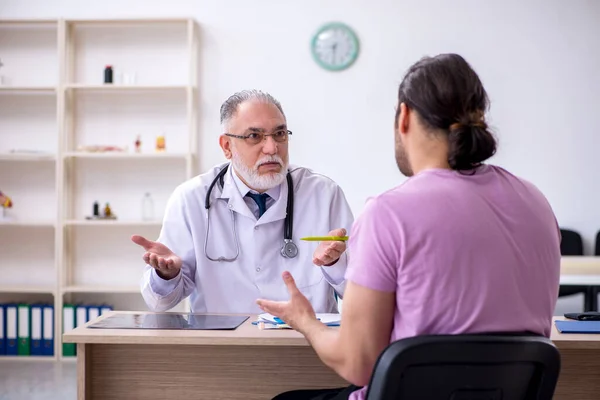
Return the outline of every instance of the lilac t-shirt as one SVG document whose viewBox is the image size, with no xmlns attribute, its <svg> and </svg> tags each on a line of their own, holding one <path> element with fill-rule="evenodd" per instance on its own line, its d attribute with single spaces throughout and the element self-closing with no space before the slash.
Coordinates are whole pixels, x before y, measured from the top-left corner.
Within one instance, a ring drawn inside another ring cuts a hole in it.
<svg viewBox="0 0 600 400">
<path fill-rule="evenodd" d="M 482 165 L 473 176 L 446 169 L 432 169 L 421 172 L 397 187 L 371 199 L 352 227 L 348 248 L 351 255 L 346 278 L 356 284 L 376 290 L 397 293 L 391 342 L 408 337 L 427 334 L 450 334 L 509 331 L 537 333 L 549 337 L 551 330 L 551 320 L 558 294 L 560 269 L 560 233 L 553 211 L 545 198 L 536 187 L 497 166 Z M 365 389 L 353 393 L 350 399 L 362 399 L 366 393 Z"/>
</svg>

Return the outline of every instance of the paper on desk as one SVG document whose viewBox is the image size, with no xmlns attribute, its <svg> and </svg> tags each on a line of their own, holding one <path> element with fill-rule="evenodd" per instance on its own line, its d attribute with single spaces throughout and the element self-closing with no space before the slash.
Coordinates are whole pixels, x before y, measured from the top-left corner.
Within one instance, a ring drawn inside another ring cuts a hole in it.
<svg viewBox="0 0 600 400">
<path fill-rule="evenodd" d="M 330 325 L 339 325 L 341 321 L 341 315 L 336 313 L 317 313 L 316 316 L 323 324 Z M 270 322 L 274 324 L 280 323 L 277 321 L 275 316 L 269 313 L 263 313 L 258 316 L 258 321 L 266 321 Z"/>
</svg>

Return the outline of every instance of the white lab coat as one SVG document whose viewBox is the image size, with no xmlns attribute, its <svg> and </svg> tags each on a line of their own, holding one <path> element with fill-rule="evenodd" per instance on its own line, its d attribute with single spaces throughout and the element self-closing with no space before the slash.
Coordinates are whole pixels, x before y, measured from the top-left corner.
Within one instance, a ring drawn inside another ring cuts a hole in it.
<svg viewBox="0 0 600 400">
<path fill-rule="evenodd" d="M 146 265 L 141 285 L 142 295 L 148 307 L 154 311 L 167 311 L 190 295 L 192 312 L 233 313 L 261 313 L 255 299 L 288 300 L 289 296 L 280 274 L 286 270 L 292 273 L 299 288 L 312 304 L 316 312 L 336 312 L 334 289 L 341 298 L 344 290 L 348 251 L 332 267 L 318 267 L 311 262 L 318 242 L 300 241 L 303 236 L 326 235 L 331 229 L 344 228 L 349 232 L 353 221 L 353 215 L 340 187 L 329 178 L 302 167 L 290 166 L 294 187 L 293 240 L 299 249 L 297 257 L 289 259 L 281 256 L 288 189 L 286 180 L 281 185 L 279 197 L 258 220 L 243 199 L 232 176 L 234 168 L 230 167 L 224 177 L 224 189 L 216 183 L 211 194 L 210 227 L 207 252 L 213 258 L 234 256 L 236 250 L 231 214 L 234 214 L 240 249 L 238 259 L 232 262 L 210 261 L 205 255 L 204 247 L 206 234 L 207 212 L 204 205 L 207 189 L 225 163 L 180 185 L 174 192 L 168 202 L 161 232 L 158 240 L 183 259 L 182 271 L 176 278 L 166 281 L 158 277 L 154 269 Z"/>
</svg>

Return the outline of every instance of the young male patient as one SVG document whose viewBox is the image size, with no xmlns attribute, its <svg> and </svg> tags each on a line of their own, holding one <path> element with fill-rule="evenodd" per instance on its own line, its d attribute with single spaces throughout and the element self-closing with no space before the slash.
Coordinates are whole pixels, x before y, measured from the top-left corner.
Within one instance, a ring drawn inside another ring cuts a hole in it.
<svg viewBox="0 0 600 400">
<path fill-rule="evenodd" d="M 409 69 L 399 88 L 395 127 L 396 159 L 400 172 L 410 178 L 402 184 L 370 200 L 351 230 L 349 245 L 352 257 L 346 273 L 347 283 L 340 329 L 328 328 L 318 321 L 310 304 L 297 288 L 291 275 L 284 272 L 283 278 L 290 295 L 289 302 L 275 302 L 260 298 L 257 302 L 262 309 L 279 317 L 305 336 L 324 363 L 353 385 L 347 388 L 318 391 L 292 391 L 280 395 L 275 399 L 363 399 L 377 358 L 390 342 L 415 335 L 499 332 L 528 332 L 549 337 L 551 330 L 551 320 L 558 294 L 560 266 L 560 234 L 553 211 L 545 198 L 535 186 L 494 165 L 482 163 L 496 152 L 496 143 L 484 119 L 488 104 L 487 95 L 478 76 L 460 55 L 443 54 L 435 57 L 422 59 Z"/>
</svg>

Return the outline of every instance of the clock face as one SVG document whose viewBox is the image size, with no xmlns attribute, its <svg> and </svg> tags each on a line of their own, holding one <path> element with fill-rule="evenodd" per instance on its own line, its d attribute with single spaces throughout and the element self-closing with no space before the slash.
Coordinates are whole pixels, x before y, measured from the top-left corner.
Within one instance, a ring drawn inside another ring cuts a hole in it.
<svg viewBox="0 0 600 400">
<path fill-rule="evenodd" d="M 333 23 L 323 26 L 315 35 L 312 41 L 311 48 L 313 57 L 320 66 L 328 70 L 335 71 L 343 70 L 352 65 L 358 56 L 359 44 L 357 37 L 353 31 L 346 25 L 339 23 Z"/>
</svg>

